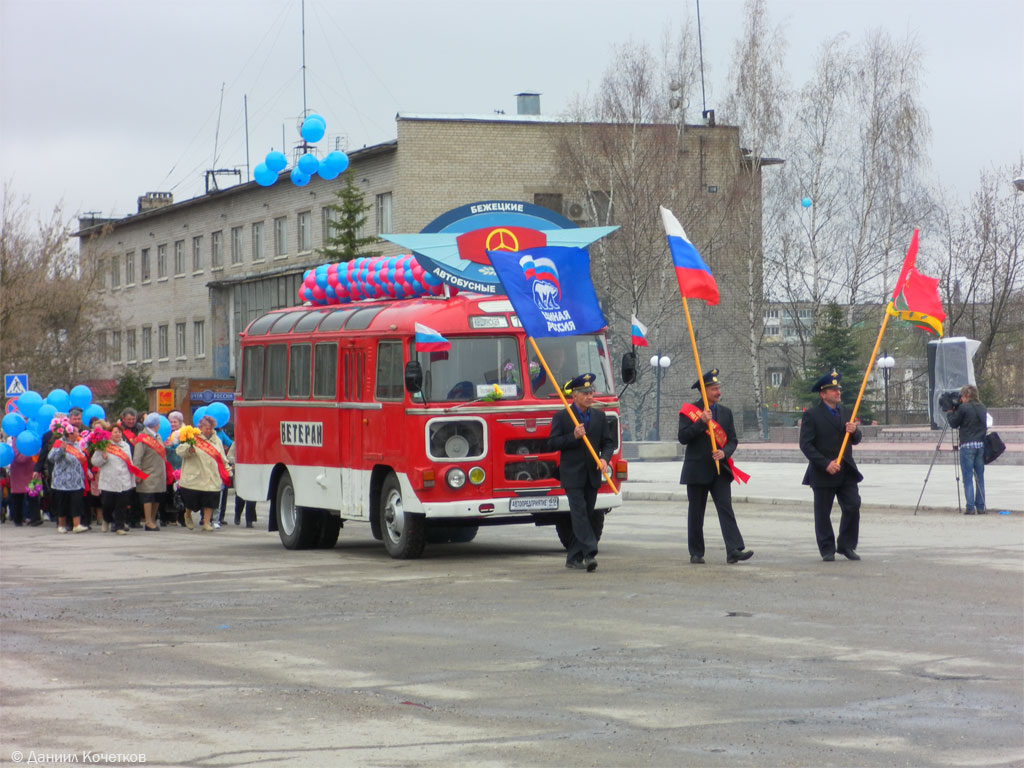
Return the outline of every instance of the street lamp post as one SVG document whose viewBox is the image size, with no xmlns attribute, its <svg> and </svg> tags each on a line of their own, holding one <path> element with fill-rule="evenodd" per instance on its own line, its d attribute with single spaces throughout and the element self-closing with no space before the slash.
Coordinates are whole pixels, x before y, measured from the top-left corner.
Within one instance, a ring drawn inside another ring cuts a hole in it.
<svg viewBox="0 0 1024 768">
<path fill-rule="evenodd" d="M 656 410 L 655 433 L 655 440 L 660 442 L 660 419 L 662 371 L 671 365 L 671 361 L 669 357 L 663 356 L 659 353 L 650 358 L 650 365 L 654 368 L 656 375 Z"/>
<path fill-rule="evenodd" d="M 883 352 L 883 356 L 877 358 L 876 365 L 882 373 L 884 384 L 885 410 L 885 424 L 889 426 L 889 387 L 890 373 L 895 364 L 894 358 Z"/>
</svg>

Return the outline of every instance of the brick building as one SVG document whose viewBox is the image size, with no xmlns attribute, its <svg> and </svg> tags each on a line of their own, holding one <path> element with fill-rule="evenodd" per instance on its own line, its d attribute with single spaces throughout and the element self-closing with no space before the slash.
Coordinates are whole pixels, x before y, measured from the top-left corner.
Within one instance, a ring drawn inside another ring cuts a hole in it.
<svg viewBox="0 0 1024 768">
<path fill-rule="evenodd" d="M 120 320 L 107 330 L 108 371 L 118 377 L 126 366 L 146 365 L 155 386 L 176 378 L 233 379 L 237 368 L 237 334 L 253 319 L 268 310 L 297 303 L 296 293 L 305 270 L 325 262 L 317 251 L 325 240 L 330 206 L 343 181 L 315 178 L 305 187 L 294 186 L 285 175 L 269 189 L 250 182 L 175 203 L 166 192 L 140 196 L 138 213 L 116 220 L 82 220 L 79 233 L 81 251 L 95 261 L 103 276 L 102 289 Z M 399 115 L 396 120 L 396 140 L 349 152 L 357 183 L 371 207 L 366 227 L 374 233 L 414 233 L 448 209 L 481 199 L 522 200 L 554 209 L 583 226 L 594 224 L 560 176 L 559 133 L 581 125 L 532 114 L 477 116 Z M 736 182 L 744 155 L 735 126 L 686 126 L 678 178 L 694 194 L 725 200 Z M 739 417 L 749 404 L 744 398 L 750 389 L 750 356 L 735 344 L 720 313 L 715 323 L 696 317 L 708 363 L 735 371 L 730 400 Z M 686 342 L 687 358 L 668 371 L 663 382 L 663 439 L 673 439 L 680 400 L 690 398 L 689 384 L 695 377 Z M 740 312 L 730 275 L 741 272 L 712 265 L 723 293 L 721 312 Z M 729 229 L 719 218 L 712 262 L 724 265 L 730 249 Z M 629 329 L 610 316 L 613 361 L 629 346 Z M 703 254 L 709 240 L 699 221 L 686 228 Z M 758 171 L 750 201 L 760 210 L 760 176 Z M 382 240 L 376 249 L 387 255 L 399 254 L 399 247 Z M 666 248 L 665 275 L 672 279 Z M 677 328 L 671 335 L 681 344 Z"/>
</svg>

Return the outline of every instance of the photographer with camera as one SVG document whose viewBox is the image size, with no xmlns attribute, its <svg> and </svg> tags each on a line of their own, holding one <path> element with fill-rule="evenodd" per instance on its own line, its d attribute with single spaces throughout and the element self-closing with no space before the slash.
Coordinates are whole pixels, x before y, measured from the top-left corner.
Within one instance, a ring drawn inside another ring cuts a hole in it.
<svg viewBox="0 0 1024 768">
<path fill-rule="evenodd" d="M 977 387 L 965 384 L 960 390 L 959 403 L 944 396 L 941 402 L 943 409 L 947 411 L 946 418 L 951 427 L 959 429 L 959 448 L 961 468 L 963 475 L 967 515 L 986 514 L 984 484 L 984 447 L 987 428 L 987 409 L 978 399 L 979 395 Z"/>
</svg>

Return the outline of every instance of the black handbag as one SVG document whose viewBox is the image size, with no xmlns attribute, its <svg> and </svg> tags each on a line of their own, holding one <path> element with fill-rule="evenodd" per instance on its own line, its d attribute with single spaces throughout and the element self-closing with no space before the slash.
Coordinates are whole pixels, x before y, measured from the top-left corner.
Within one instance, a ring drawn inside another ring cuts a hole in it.
<svg viewBox="0 0 1024 768">
<path fill-rule="evenodd" d="M 985 437 L 984 444 L 984 464 L 991 463 L 1004 453 L 1006 447 L 1004 443 L 997 432 L 988 432 Z"/>
</svg>

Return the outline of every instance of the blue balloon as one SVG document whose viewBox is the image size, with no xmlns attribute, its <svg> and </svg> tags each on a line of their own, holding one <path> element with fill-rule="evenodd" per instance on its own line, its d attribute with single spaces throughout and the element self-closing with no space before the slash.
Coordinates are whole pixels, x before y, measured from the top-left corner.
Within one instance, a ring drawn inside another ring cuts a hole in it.
<svg viewBox="0 0 1024 768">
<path fill-rule="evenodd" d="M 42 428 L 42 432 L 49 431 L 49 426 L 52 420 L 59 411 L 53 406 L 48 403 L 44 403 L 38 410 L 34 420 Z"/>
<path fill-rule="evenodd" d="M 801 205 L 805 208 L 809 208 L 812 204 L 812 200 L 808 197 L 804 197 L 801 202 Z"/>
<path fill-rule="evenodd" d="M 13 461 L 14 455 L 14 449 L 6 443 L 0 443 L 0 467 L 6 467 Z"/>
<path fill-rule="evenodd" d="M 43 405 L 44 400 L 36 391 L 28 390 L 17 398 L 16 402 L 18 410 L 26 419 L 30 419 L 34 418 L 39 408 Z"/>
<path fill-rule="evenodd" d="M 167 417 L 162 414 L 158 416 L 160 421 L 157 430 L 158 434 L 163 441 L 168 440 L 172 431 L 172 427 Z"/>
<path fill-rule="evenodd" d="M 231 413 L 229 407 L 222 402 L 213 402 L 207 409 L 207 414 L 215 419 L 217 424 L 218 429 L 226 425 L 230 420 Z"/>
<path fill-rule="evenodd" d="M 26 429 L 26 421 L 20 414 L 14 413 L 7 413 L 0 422 L 0 429 L 7 435 L 11 437 L 15 437 Z"/>
<path fill-rule="evenodd" d="M 304 140 L 309 143 L 314 143 L 318 142 L 323 138 L 326 128 L 325 122 L 313 116 L 306 118 L 300 130 L 300 134 Z"/>
<path fill-rule="evenodd" d="M 277 174 L 284 170 L 287 166 L 287 158 L 284 153 L 277 151 L 271 151 L 266 155 L 264 163 L 267 168 L 274 173 Z"/>
<path fill-rule="evenodd" d="M 94 418 L 105 419 L 105 409 L 97 403 L 93 403 L 84 409 L 82 418 L 84 425 L 88 426 Z"/>
<path fill-rule="evenodd" d="M 303 173 L 309 176 L 313 175 L 317 172 L 319 165 L 319 161 L 316 156 L 310 153 L 306 153 L 299 157 L 297 164 L 298 169 Z"/>
<path fill-rule="evenodd" d="M 271 186 L 277 181 L 278 173 L 272 170 L 266 164 L 262 163 L 257 165 L 253 172 L 254 179 L 260 186 L 267 187 Z"/>
<path fill-rule="evenodd" d="M 204 406 L 199 408 L 193 412 L 193 426 L 198 426 L 200 421 L 207 413 L 207 408 L 208 407 Z"/>
<path fill-rule="evenodd" d="M 40 424 L 34 419 L 29 419 L 26 424 L 26 431 L 32 432 L 38 435 L 46 434 L 44 433 L 49 430 L 45 428 L 41 428 Z M 48 422 L 47 425 L 48 428 Z"/>
<path fill-rule="evenodd" d="M 91 404 L 92 400 L 92 393 L 90 387 L 83 385 L 77 385 L 70 390 L 70 400 L 72 406 L 83 410 Z"/>
<path fill-rule="evenodd" d="M 24 456 L 35 456 L 40 451 L 42 443 L 39 435 L 26 429 L 18 435 L 16 439 L 16 447 L 18 452 Z"/>
<path fill-rule="evenodd" d="M 343 152 L 337 150 L 328 153 L 320 163 L 319 175 L 323 178 L 328 179 L 333 179 L 346 170 L 349 164 L 349 157 Z"/>
<path fill-rule="evenodd" d="M 315 120 L 320 122 L 326 125 L 326 120 L 321 114 L 317 113 L 311 113 L 305 117 L 306 120 Z"/>
<path fill-rule="evenodd" d="M 291 181 L 297 186 L 302 187 L 308 184 L 311 178 L 309 175 L 302 173 L 296 166 L 291 173 Z"/>
<path fill-rule="evenodd" d="M 46 403 L 54 406 L 58 412 L 67 414 L 70 407 L 70 397 L 67 391 L 61 388 L 58 388 L 51 391 L 47 396 Z"/>
</svg>

